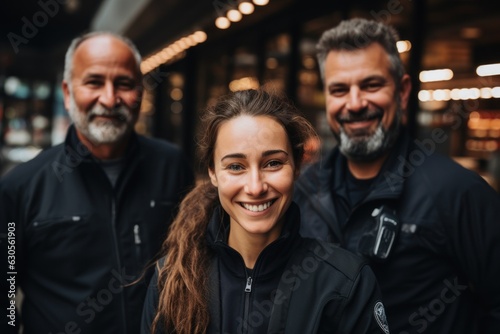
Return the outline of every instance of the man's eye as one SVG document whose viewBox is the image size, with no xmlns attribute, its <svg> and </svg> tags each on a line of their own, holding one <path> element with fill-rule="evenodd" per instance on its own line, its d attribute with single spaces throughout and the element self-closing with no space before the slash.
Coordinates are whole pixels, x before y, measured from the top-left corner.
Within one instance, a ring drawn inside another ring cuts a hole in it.
<svg viewBox="0 0 500 334">
<path fill-rule="evenodd" d="M 102 82 L 98 80 L 89 80 L 91 81 L 87 81 L 85 84 L 89 86 L 96 87 L 101 86 L 102 84 Z"/>
<path fill-rule="evenodd" d="M 375 91 L 379 89 L 383 86 L 383 84 L 379 82 L 374 82 L 366 84 L 363 88 L 368 91 Z"/>
<path fill-rule="evenodd" d="M 329 90 L 329 94 L 335 96 L 339 96 L 344 94 L 348 91 L 347 90 L 346 88 L 332 88 Z"/>
<path fill-rule="evenodd" d="M 133 89 L 134 87 L 134 83 L 132 82 L 118 82 L 117 85 L 118 88 L 125 89 L 130 90 L 128 89 Z"/>
</svg>

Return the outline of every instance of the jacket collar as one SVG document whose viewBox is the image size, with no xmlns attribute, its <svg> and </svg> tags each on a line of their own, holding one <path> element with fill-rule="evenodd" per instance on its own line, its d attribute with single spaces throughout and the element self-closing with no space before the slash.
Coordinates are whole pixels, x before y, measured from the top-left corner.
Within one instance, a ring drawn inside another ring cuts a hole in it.
<svg viewBox="0 0 500 334">
<path fill-rule="evenodd" d="M 300 214 L 298 206 L 293 201 L 284 216 L 285 222 L 280 237 L 265 248 L 260 254 L 254 269 L 254 274 L 262 275 L 266 275 L 270 274 L 276 270 L 281 270 L 288 260 L 290 255 L 300 239 L 299 233 L 300 225 Z M 225 264 L 226 267 L 236 276 L 241 276 L 244 272 L 242 269 L 244 264 L 241 256 L 227 244 L 229 232 L 229 217 L 219 205 L 215 209 L 207 228 L 207 240 L 208 244 Z"/>
<path fill-rule="evenodd" d="M 93 162 L 94 160 L 93 156 L 86 146 L 82 143 L 78 137 L 74 124 L 71 124 L 68 129 L 65 141 L 64 151 L 66 156 L 69 161 Z M 139 148 L 139 141 L 138 136 L 133 130 L 125 155 L 125 159 L 127 160 L 134 156 L 136 152 Z"/>
<path fill-rule="evenodd" d="M 69 128 L 66 136 L 64 148 L 64 156 L 65 164 L 69 166 L 71 169 L 75 168 L 81 171 L 85 175 L 92 175 L 95 177 L 100 177 L 103 182 L 108 182 L 111 187 L 113 187 L 105 174 L 103 169 L 84 144 L 78 138 L 74 125 L 72 124 Z M 124 158 L 124 167 L 122 170 L 114 187 L 118 195 L 122 194 L 125 186 L 129 183 L 129 181 L 137 167 L 145 158 L 141 153 L 141 138 L 133 131 Z"/>
<path fill-rule="evenodd" d="M 373 183 L 372 190 L 366 199 L 369 200 L 379 198 L 391 198 L 395 199 L 399 197 L 403 190 L 404 180 L 408 176 L 405 172 L 410 141 L 408 131 L 405 127 L 401 127 L 401 132 L 394 146 Z M 337 146 L 328 156 L 327 155 L 324 167 L 319 169 L 319 179 L 328 179 L 328 182 L 320 182 L 325 191 L 330 191 L 329 187 L 333 186 L 334 192 L 344 197 L 347 196 L 346 182 L 347 164 L 347 160 L 345 156 L 341 154 Z"/>
</svg>

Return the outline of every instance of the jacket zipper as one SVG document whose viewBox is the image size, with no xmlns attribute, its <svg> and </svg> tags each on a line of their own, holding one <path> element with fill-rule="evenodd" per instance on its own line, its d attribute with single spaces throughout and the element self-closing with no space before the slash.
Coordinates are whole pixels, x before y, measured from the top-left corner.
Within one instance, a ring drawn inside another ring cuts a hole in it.
<svg viewBox="0 0 500 334">
<path fill-rule="evenodd" d="M 115 250 L 116 257 L 116 261 L 118 266 L 118 272 L 122 273 L 121 268 L 120 254 L 119 250 L 117 237 L 116 232 L 116 200 L 113 195 L 111 205 L 111 223 L 113 239 Z M 126 319 L 125 305 L 125 301 L 124 290 L 120 294 L 121 303 L 122 323 L 123 332 L 125 333 L 127 332 Z M 128 283 L 122 281 L 122 285 Z"/>
<path fill-rule="evenodd" d="M 246 280 L 246 285 L 244 291 L 245 295 L 244 302 L 244 308 L 243 329 L 243 333 L 248 333 L 249 331 L 249 325 L 248 320 L 249 322 L 250 304 L 250 294 L 252 290 L 252 283 L 253 281 L 251 276 L 248 276 Z"/>
</svg>

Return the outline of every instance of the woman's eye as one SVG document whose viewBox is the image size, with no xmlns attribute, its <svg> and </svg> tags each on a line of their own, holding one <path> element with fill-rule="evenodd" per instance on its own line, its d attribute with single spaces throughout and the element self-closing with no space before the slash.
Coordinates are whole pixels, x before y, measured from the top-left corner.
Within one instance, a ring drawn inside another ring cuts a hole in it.
<svg viewBox="0 0 500 334">
<path fill-rule="evenodd" d="M 283 165 L 284 164 L 280 161 L 272 160 L 274 161 L 269 161 L 266 165 L 272 168 L 277 168 Z"/>
<path fill-rule="evenodd" d="M 241 171 L 243 169 L 242 166 L 234 164 L 227 166 L 226 168 L 231 171 L 236 171 L 234 172 Z"/>
</svg>

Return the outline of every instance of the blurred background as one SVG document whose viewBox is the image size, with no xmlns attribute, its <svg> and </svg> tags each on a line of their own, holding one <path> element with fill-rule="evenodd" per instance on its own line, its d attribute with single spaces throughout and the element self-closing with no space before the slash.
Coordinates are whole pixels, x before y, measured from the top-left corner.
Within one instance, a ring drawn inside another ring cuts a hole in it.
<svg viewBox="0 0 500 334">
<path fill-rule="evenodd" d="M 72 38 L 86 32 L 100 30 L 117 32 L 133 39 L 143 56 L 142 69 L 146 89 L 136 130 L 144 135 L 166 139 L 182 147 L 196 169 L 195 136 L 199 113 L 219 96 L 230 91 L 261 86 L 285 92 L 320 132 L 321 143 L 311 143 L 309 150 L 328 149 L 335 144 L 325 120 L 323 90 L 315 55 L 315 45 L 322 32 L 347 18 L 360 17 L 376 19 L 391 24 L 399 31 L 401 38 L 398 47 L 414 86 L 409 113 L 409 130 L 421 140 L 432 138 L 433 129 L 444 130 L 446 141 L 438 143 L 433 142 L 437 151 L 450 156 L 468 168 L 476 171 L 495 187 L 499 179 L 500 131 L 500 0 L 352 0 L 348 1 L 302 0 L 37 0 L 5 1 L 1 6 L 0 82 L 0 172 L 4 173 L 17 164 L 30 159 L 43 149 L 63 141 L 69 121 L 63 106 L 61 88 L 64 54 Z"/>
</svg>

